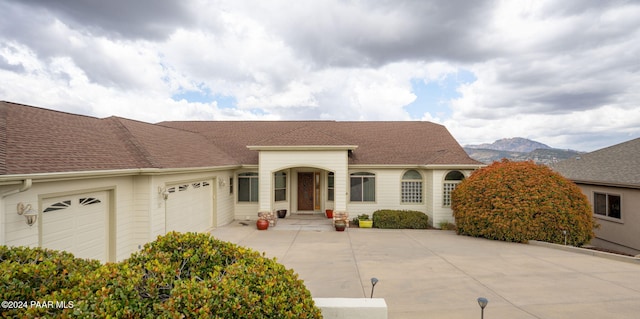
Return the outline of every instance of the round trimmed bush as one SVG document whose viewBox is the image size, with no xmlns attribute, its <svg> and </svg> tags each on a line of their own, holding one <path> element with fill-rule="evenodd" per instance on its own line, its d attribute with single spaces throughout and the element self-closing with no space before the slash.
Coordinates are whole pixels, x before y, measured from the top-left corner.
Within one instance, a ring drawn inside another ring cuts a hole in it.
<svg viewBox="0 0 640 319">
<path fill-rule="evenodd" d="M 532 162 L 512 162 L 505 160 L 492 164 L 475 172 L 468 178 L 462 181 L 452 193 L 452 208 L 456 223 L 458 234 L 515 242 L 526 242 L 530 240 L 536 240 L 555 243 L 564 243 L 566 230 L 567 242 L 572 245 L 580 246 L 590 241 L 594 235 L 593 229 L 596 227 L 587 198 L 575 184 L 545 166 L 537 165 Z"/>
<path fill-rule="evenodd" d="M 72 287 L 68 285 L 54 291 L 33 297 L 37 300 L 74 301 L 73 308 L 60 309 L 30 308 L 26 310 L 26 317 L 153 318 L 321 318 L 321 311 L 315 306 L 309 291 L 293 271 L 255 251 L 216 239 L 206 234 L 172 232 L 158 238 L 123 262 L 106 264 L 94 269 L 88 269 Z"/>
</svg>

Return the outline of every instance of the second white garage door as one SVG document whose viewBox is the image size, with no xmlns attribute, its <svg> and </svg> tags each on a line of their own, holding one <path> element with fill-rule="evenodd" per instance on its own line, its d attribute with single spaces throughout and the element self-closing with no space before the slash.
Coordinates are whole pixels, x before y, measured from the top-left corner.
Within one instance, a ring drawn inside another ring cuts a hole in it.
<svg viewBox="0 0 640 319">
<path fill-rule="evenodd" d="M 167 189 L 169 193 L 166 203 L 167 207 L 167 219 L 166 223 L 167 232 L 171 231 L 186 232 L 202 232 L 212 227 L 213 221 L 213 193 L 212 180 L 202 181 L 169 185 Z"/>
</svg>

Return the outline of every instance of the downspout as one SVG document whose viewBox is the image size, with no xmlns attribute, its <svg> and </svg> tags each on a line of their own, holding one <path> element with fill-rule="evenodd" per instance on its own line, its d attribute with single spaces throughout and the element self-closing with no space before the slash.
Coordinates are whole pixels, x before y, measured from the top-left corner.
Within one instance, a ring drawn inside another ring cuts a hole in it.
<svg viewBox="0 0 640 319">
<path fill-rule="evenodd" d="M 21 188 L 9 191 L 2 194 L 1 197 L 3 199 L 8 196 L 19 193 L 29 190 L 32 186 L 32 179 L 28 178 L 30 179 L 27 179 L 23 180 L 23 184 L 21 187 Z"/>
<path fill-rule="evenodd" d="M 32 187 L 32 179 L 24 179 L 22 185 L 20 188 L 9 191 L 1 194 L 0 197 L 0 244 L 5 244 L 5 211 L 4 198 L 8 197 L 8 196 L 27 191 Z"/>
</svg>

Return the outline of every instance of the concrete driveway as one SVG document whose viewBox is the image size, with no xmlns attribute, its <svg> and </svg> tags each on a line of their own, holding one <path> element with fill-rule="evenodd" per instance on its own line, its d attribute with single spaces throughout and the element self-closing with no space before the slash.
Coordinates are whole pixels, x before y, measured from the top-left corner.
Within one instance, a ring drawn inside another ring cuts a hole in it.
<svg viewBox="0 0 640 319">
<path fill-rule="evenodd" d="M 429 230 L 389 230 L 352 228 L 344 232 L 333 231 L 329 220 L 287 218 L 279 221 L 277 226 L 265 231 L 256 231 L 255 222 L 248 222 L 248 227 L 236 222 L 211 232 L 215 237 L 264 252 L 298 273 L 314 297 L 369 297 L 371 292 L 370 277 L 379 278 L 373 297 L 386 299 L 390 318 L 480 318 L 480 309 L 476 301 L 479 296 L 489 299 L 484 318 L 640 318 L 640 264 L 625 262 L 538 246 L 503 242 L 460 236 L 451 231 Z"/>
</svg>

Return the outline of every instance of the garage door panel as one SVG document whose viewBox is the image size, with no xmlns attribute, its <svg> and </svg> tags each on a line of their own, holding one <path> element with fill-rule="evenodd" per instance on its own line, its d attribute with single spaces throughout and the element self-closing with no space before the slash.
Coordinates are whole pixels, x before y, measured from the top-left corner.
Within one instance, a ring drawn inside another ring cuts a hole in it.
<svg viewBox="0 0 640 319">
<path fill-rule="evenodd" d="M 205 181 L 175 185 L 167 187 L 174 190 L 169 195 L 167 202 L 167 231 L 190 232 L 197 232 L 204 231 L 212 227 L 213 203 L 213 198 L 212 181 Z"/>
<path fill-rule="evenodd" d="M 107 236 L 108 232 L 108 193 L 106 191 L 58 197 L 43 200 L 42 227 L 42 246 L 48 248 L 68 251 L 80 258 L 91 258 L 106 261 L 108 252 L 107 246 L 108 242 Z"/>
</svg>

